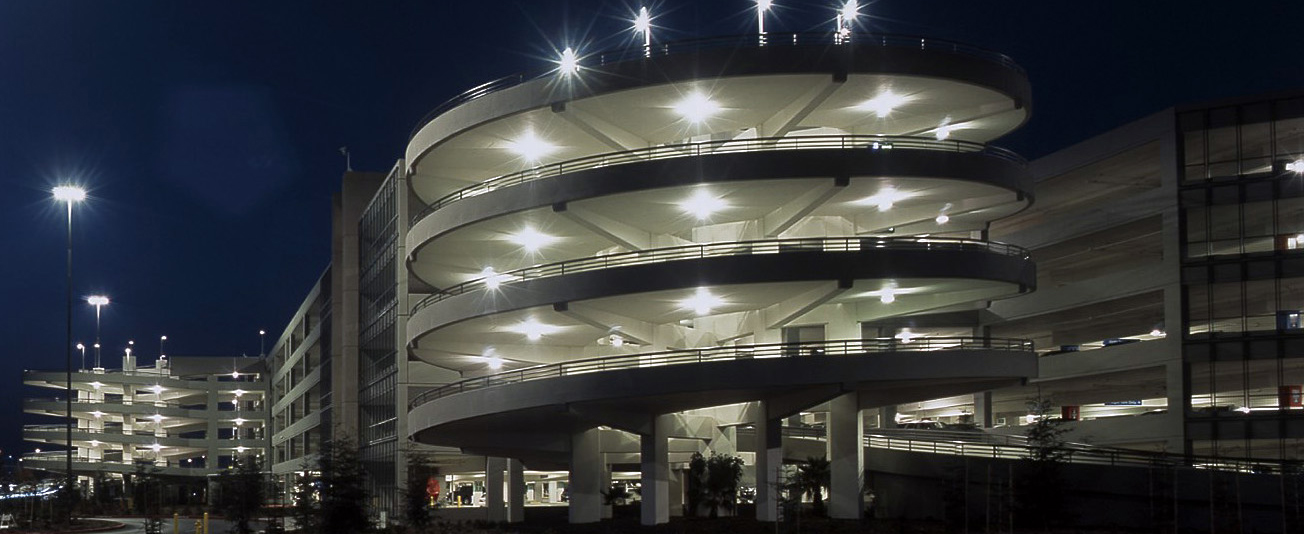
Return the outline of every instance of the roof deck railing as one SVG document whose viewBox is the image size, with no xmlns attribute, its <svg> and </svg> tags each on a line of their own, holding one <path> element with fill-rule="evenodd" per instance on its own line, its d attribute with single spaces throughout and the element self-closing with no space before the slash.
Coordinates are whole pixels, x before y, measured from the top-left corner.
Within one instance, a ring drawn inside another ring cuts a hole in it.
<svg viewBox="0 0 1304 534">
<path fill-rule="evenodd" d="M 1008 56 L 991 50 L 952 41 L 917 36 L 861 33 L 844 36 L 829 32 L 804 32 L 790 33 L 768 32 L 763 36 L 755 34 L 712 37 L 660 43 L 648 47 L 628 46 L 584 55 L 578 59 L 582 70 L 600 70 L 608 65 L 720 49 L 776 47 L 871 47 L 913 49 L 961 55 L 986 61 L 1022 73 L 1026 72 Z M 474 87 L 447 100 L 426 114 L 410 133 L 409 140 L 415 137 L 419 131 L 436 117 L 458 106 L 477 99 L 530 81 L 555 75 L 559 72 L 557 66 L 545 69 L 505 76 Z"/>
</svg>

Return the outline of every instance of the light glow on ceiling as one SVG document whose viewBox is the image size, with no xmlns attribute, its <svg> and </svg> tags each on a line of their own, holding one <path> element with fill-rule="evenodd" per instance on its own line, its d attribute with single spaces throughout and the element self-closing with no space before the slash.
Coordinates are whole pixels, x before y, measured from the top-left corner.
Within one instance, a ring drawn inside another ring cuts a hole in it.
<svg viewBox="0 0 1304 534">
<path fill-rule="evenodd" d="M 690 123 L 697 124 L 702 122 L 719 112 L 721 108 L 719 104 L 715 102 L 703 93 L 696 91 L 687 95 L 679 102 L 672 107 L 678 114 Z"/>
<path fill-rule="evenodd" d="M 876 206 L 879 211 L 889 211 L 897 202 L 912 197 L 907 193 L 899 191 L 890 186 L 886 186 L 873 195 L 860 200 L 859 204 Z"/>
<path fill-rule="evenodd" d="M 533 162 L 537 162 L 543 157 L 557 150 L 557 146 L 540 138 L 532 130 L 525 133 L 516 139 L 508 142 L 506 145 L 507 149 L 528 161 Z"/>
<path fill-rule="evenodd" d="M 526 227 L 517 233 L 509 236 L 508 240 L 523 247 L 527 252 L 536 252 L 544 246 L 552 244 L 561 238 L 545 234 L 532 227 Z"/>
<path fill-rule="evenodd" d="M 895 302 L 898 288 L 895 282 L 889 282 L 878 292 L 879 294 L 880 302 L 884 304 L 890 304 Z"/>
<path fill-rule="evenodd" d="M 560 331 L 561 327 L 542 323 L 534 318 L 530 318 L 509 328 L 510 331 L 520 334 L 525 335 L 528 340 L 535 341 L 540 339 L 545 335 L 549 335 Z"/>
<path fill-rule="evenodd" d="M 165 389 L 160 385 L 155 385 L 150 388 L 153 393 L 157 395 L 157 394 L 161 394 Z"/>
<path fill-rule="evenodd" d="M 886 117 L 896 109 L 912 99 L 905 95 L 898 94 L 890 90 L 883 90 L 882 92 L 859 105 L 859 109 L 873 112 L 877 117 L 882 118 Z"/>
<path fill-rule="evenodd" d="M 699 189 L 692 196 L 680 203 L 680 208 L 700 220 L 705 220 L 715 213 L 727 207 L 727 203 L 723 199 L 712 194 L 707 190 L 703 189 Z"/>
<path fill-rule="evenodd" d="M 948 215 L 944 213 L 940 213 L 935 219 L 935 222 L 939 225 L 948 223 L 950 219 Z"/>
<path fill-rule="evenodd" d="M 489 369 L 496 371 L 501 369 L 503 366 L 503 359 L 497 355 L 496 351 L 492 347 L 491 349 L 486 350 L 483 356 Z"/>
<path fill-rule="evenodd" d="M 950 124 L 951 118 L 947 116 L 938 127 L 935 132 L 935 136 L 938 141 L 948 139 L 955 128 L 955 125 Z"/>
<path fill-rule="evenodd" d="M 697 288 L 693 296 L 679 301 L 680 306 L 684 308 L 693 310 L 696 315 L 701 316 L 710 314 L 713 309 L 725 303 L 724 300 L 718 296 L 714 295 L 706 288 Z"/>
</svg>

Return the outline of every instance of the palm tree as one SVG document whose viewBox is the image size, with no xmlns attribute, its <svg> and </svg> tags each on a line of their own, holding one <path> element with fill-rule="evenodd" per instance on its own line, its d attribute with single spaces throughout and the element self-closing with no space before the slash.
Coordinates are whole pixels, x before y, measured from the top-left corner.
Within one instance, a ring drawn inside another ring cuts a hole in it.
<svg viewBox="0 0 1304 534">
<path fill-rule="evenodd" d="M 825 456 L 820 457 L 808 457 L 806 461 L 798 466 L 797 471 L 788 484 L 788 489 L 799 497 L 803 495 L 808 495 L 812 498 L 814 515 L 825 516 L 825 508 L 822 497 L 824 489 L 830 486 L 830 463 Z"/>
</svg>

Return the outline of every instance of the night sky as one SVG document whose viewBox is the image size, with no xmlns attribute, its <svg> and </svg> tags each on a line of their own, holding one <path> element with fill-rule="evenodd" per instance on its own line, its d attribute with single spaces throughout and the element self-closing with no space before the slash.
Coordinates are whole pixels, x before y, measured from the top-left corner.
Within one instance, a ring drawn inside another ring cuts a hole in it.
<svg viewBox="0 0 1304 534">
<path fill-rule="evenodd" d="M 388 171 L 403 153 L 408 134 L 427 111 L 466 88 L 509 74 L 544 69 L 560 48 L 576 45 L 582 53 L 629 45 L 633 1 L 452 1 L 132 1 L 0 0 L 0 290 L 0 378 L 0 446 L 7 455 L 36 447 L 21 442 L 21 369 L 64 367 L 65 227 L 63 208 L 50 200 L 50 187 L 65 180 L 88 187 L 91 199 L 75 208 L 74 342 L 94 339 L 94 310 L 81 298 L 98 292 L 114 300 L 103 312 L 104 366 L 119 367 L 123 347 L 133 338 L 143 364 L 154 362 L 160 335 L 168 335 L 168 355 L 258 355 L 260 327 L 271 343 L 329 261 L 330 201 L 346 164 L 337 148 L 348 145 L 355 170 Z M 1304 88 L 1303 1 L 1106 0 L 1080 1 L 879 0 L 862 7 L 861 29 L 955 40 L 1005 53 L 1028 69 L 1034 92 L 1033 119 L 997 144 L 1034 158 L 1178 103 Z M 755 32 L 752 0 L 686 0 L 651 4 L 657 41 Z M 831 30 L 835 3 L 830 0 L 778 0 L 766 28 L 773 32 Z"/>
</svg>

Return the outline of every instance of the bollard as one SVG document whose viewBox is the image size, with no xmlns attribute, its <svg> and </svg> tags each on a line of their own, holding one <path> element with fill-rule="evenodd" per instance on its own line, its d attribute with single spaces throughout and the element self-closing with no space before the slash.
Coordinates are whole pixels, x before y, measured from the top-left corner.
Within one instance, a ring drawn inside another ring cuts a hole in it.
<svg viewBox="0 0 1304 534">
<path fill-rule="evenodd" d="M 174 512 L 173 519 L 173 523 L 174 529 L 173 534 L 179 534 L 179 513 Z"/>
<path fill-rule="evenodd" d="M 209 513 L 204 511 L 203 516 L 203 530 L 202 534 L 209 534 Z"/>
</svg>

